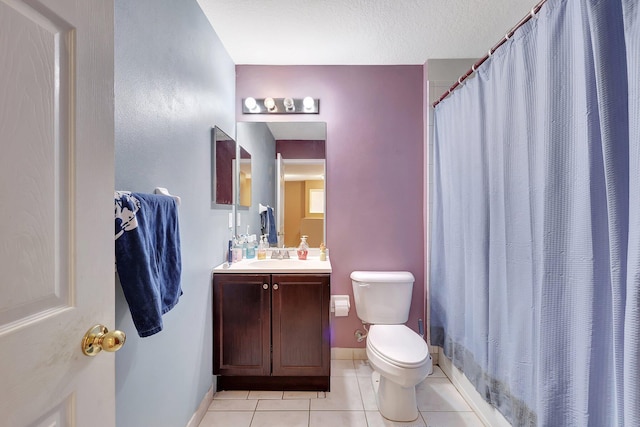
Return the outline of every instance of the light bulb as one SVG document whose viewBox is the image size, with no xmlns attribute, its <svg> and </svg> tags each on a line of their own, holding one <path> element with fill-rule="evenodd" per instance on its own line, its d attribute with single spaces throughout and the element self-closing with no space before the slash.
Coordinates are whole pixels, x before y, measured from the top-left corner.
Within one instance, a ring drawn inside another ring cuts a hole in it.
<svg viewBox="0 0 640 427">
<path fill-rule="evenodd" d="M 275 101 L 273 98 L 269 97 L 267 98 L 265 98 L 264 103 L 265 108 L 269 111 L 274 111 L 276 106 Z"/>
<path fill-rule="evenodd" d="M 305 109 L 305 110 L 309 110 L 313 109 L 315 102 L 313 98 L 308 96 L 303 99 L 303 105 Z"/>
<path fill-rule="evenodd" d="M 285 98 L 283 102 L 283 103 L 285 107 L 286 111 L 294 111 L 295 109 L 295 107 L 294 102 L 292 98 Z"/>
<path fill-rule="evenodd" d="M 257 103 L 254 97 L 249 97 L 245 99 L 244 104 L 247 109 L 251 111 L 255 109 L 257 107 Z"/>
</svg>

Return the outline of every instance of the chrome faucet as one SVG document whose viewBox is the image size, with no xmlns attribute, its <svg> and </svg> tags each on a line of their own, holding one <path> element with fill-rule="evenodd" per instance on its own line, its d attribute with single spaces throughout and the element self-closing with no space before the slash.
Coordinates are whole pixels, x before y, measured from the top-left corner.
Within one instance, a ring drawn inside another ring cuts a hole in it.
<svg viewBox="0 0 640 427">
<path fill-rule="evenodd" d="M 290 259 L 289 253 L 287 249 L 285 248 L 279 249 L 281 248 L 276 248 L 271 250 L 271 259 Z"/>
<path fill-rule="evenodd" d="M 281 249 L 276 248 L 271 251 L 271 259 L 282 259 L 283 256 L 280 250 Z"/>
</svg>

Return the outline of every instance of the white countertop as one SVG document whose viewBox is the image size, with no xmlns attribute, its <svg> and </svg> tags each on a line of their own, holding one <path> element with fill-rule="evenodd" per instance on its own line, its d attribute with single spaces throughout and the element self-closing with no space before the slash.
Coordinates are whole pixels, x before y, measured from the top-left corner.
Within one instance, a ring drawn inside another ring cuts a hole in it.
<svg viewBox="0 0 640 427">
<path fill-rule="evenodd" d="M 296 255 L 289 259 L 283 259 L 281 260 L 268 258 L 263 260 L 253 259 L 244 259 L 238 262 L 230 264 L 224 263 L 214 268 L 214 274 L 252 273 L 256 274 L 263 273 L 269 274 L 274 273 L 323 273 L 327 274 L 332 272 L 330 261 L 328 257 L 326 261 L 320 261 L 319 256 L 313 256 L 309 255 L 306 260 L 298 260 Z"/>
</svg>

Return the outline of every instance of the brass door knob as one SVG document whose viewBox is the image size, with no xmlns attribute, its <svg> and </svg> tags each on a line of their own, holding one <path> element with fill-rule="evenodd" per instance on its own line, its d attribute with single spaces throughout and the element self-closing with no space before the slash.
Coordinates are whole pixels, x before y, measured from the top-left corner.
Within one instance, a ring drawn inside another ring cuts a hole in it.
<svg viewBox="0 0 640 427">
<path fill-rule="evenodd" d="M 83 354 L 90 356 L 94 356 L 102 350 L 109 352 L 116 352 L 125 344 L 126 336 L 124 332 L 117 330 L 109 332 L 107 328 L 103 325 L 96 325 L 87 331 L 82 340 L 82 348 Z"/>
</svg>

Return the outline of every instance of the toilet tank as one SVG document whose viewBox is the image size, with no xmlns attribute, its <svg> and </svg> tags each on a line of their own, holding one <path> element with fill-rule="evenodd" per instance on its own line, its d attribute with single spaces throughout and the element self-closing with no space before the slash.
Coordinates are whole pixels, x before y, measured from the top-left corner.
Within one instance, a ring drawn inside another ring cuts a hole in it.
<svg viewBox="0 0 640 427">
<path fill-rule="evenodd" d="M 413 283 L 415 279 L 412 273 L 404 271 L 385 272 L 369 271 L 354 271 L 351 275 L 356 311 L 358 316 L 363 322 L 371 324 L 403 324 L 407 322 L 411 303 Z"/>
</svg>

